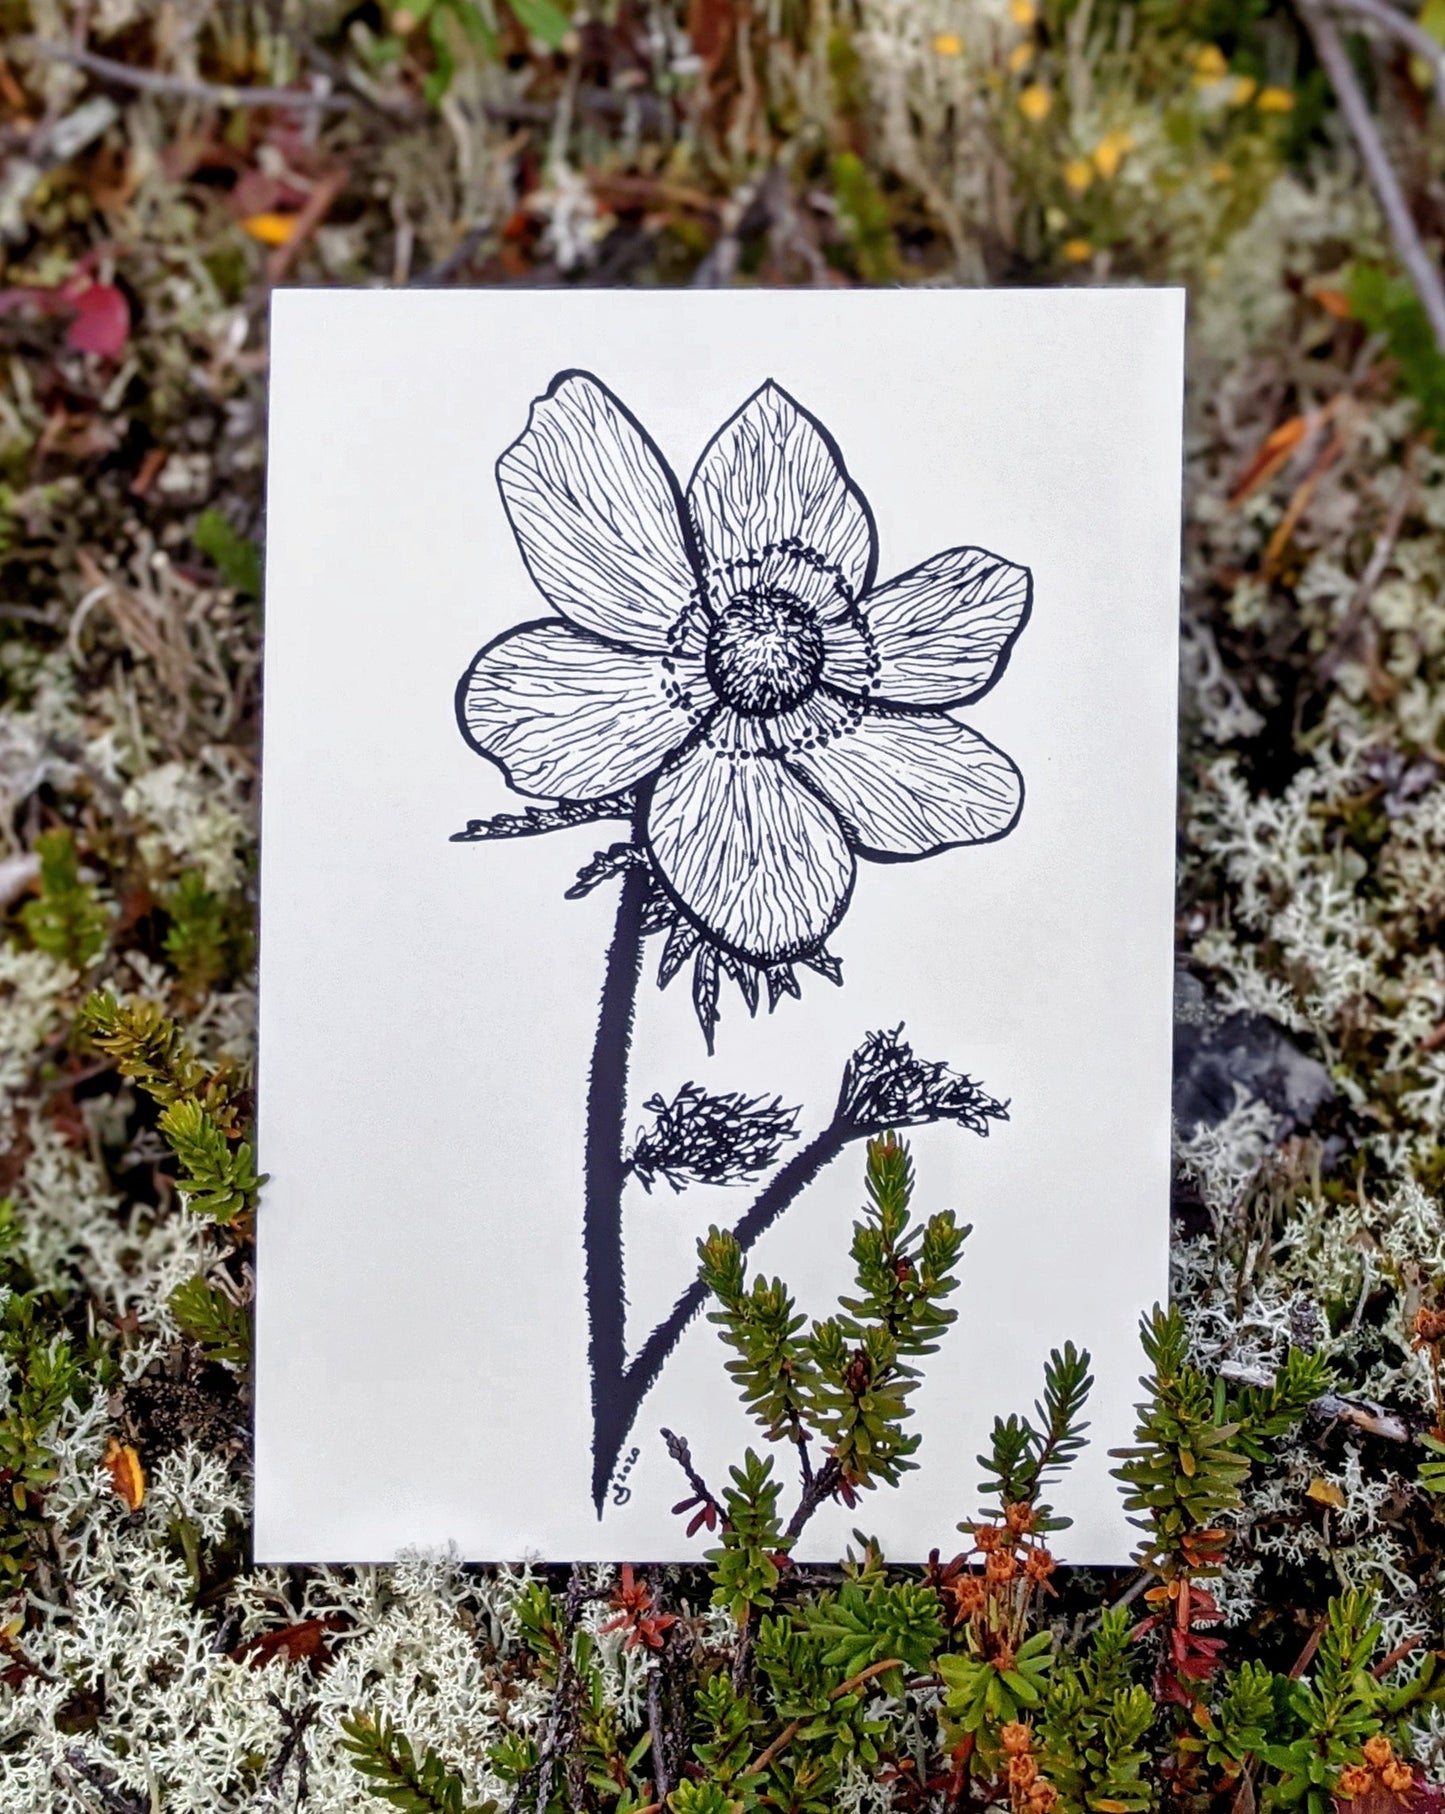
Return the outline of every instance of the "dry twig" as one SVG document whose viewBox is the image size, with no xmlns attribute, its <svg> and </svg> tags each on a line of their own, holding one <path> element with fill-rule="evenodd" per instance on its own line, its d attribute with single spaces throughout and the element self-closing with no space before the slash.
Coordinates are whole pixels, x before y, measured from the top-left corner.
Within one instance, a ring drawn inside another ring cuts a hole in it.
<svg viewBox="0 0 1445 1814">
<path fill-rule="evenodd" d="M 1445 288 L 1437 265 L 1426 250 L 1396 174 L 1388 158 L 1354 68 L 1333 18 L 1320 0 L 1297 0 L 1297 5 L 1353 137 L 1401 261 L 1428 316 L 1440 351 L 1445 354 Z"/>
<path fill-rule="evenodd" d="M 1412 19 L 1400 12 L 1386 0 L 1336 0 L 1336 4 L 1374 25 L 1408 47 L 1429 66 L 1437 95 L 1445 102 L 1445 47 Z"/>
<path fill-rule="evenodd" d="M 353 105 L 347 97 L 317 90 L 215 84 L 138 68 L 67 43 L 32 38 L 26 48 L 42 60 L 72 65 L 102 80 L 145 93 L 195 100 L 226 108 L 251 107 L 297 108 L 314 111 L 346 111 Z"/>
</svg>

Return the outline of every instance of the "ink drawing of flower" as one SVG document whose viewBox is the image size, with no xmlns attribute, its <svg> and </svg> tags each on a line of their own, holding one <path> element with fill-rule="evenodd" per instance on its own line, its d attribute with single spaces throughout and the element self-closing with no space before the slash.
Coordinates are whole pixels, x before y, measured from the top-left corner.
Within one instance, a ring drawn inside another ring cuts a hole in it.
<svg viewBox="0 0 1445 1814">
<path fill-rule="evenodd" d="M 1003 837 L 1021 813 L 1023 782 L 1014 761 L 953 714 L 994 685 L 1031 610 L 1029 570 L 974 546 L 951 547 L 879 586 L 875 520 L 828 430 L 775 383 L 764 383 L 711 438 L 684 491 L 647 431 L 597 378 L 573 370 L 556 378 L 496 467 L 501 496 L 524 562 L 553 615 L 510 629 L 481 651 L 461 679 L 456 703 L 464 735 L 522 794 L 566 802 L 633 794 L 642 846 L 673 905 L 709 943 L 743 963 L 770 968 L 817 952 L 847 910 L 859 858 L 897 862 Z"/>
</svg>

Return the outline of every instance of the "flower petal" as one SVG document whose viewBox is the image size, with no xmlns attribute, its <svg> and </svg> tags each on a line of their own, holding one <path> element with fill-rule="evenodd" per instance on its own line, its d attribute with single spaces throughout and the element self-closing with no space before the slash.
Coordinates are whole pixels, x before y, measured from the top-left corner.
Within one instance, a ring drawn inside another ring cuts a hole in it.
<svg viewBox="0 0 1445 1814">
<path fill-rule="evenodd" d="M 731 595 L 757 583 L 770 583 L 759 571 L 773 551 L 796 555 L 787 585 L 813 604 L 840 588 L 853 599 L 871 583 L 876 557 L 875 529 L 867 503 L 846 472 L 840 450 L 824 428 L 771 381 L 760 388 L 719 431 L 702 454 L 688 487 L 688 504 L 703 550 L 715 607 Z"/>
<path fill-rule="evenodd" d="M 821 693 L 808 703 L 825 726 L 811 747 L 793 747 L 784 759 L 786 766 L 806 777 L 833 804 L 860 853 L 878 857 L 917 858 L 955 845 L 993 841 L 1012 829 L 1023 805 L 1023 779 L 1011 760 L 977 733 L 943 713 L 899 713 L 876 707 L 847 715 L 822 709 L 829 695 Z"/>
<path fill-rule="evenodd" d="M 697 661 L 627 651 L 551 621 L 515 628 L 482 650 L 463 676 L 457 690 L 457 714 L 463 733 L 478 751 L 498 763 L 515 789 L 546 798 L 590 799 L 634 784 L 656 769 L 690 735 L 715 704 Z"/>
<path fill-rule="evenodd" d="M 849 691 L 908 706 L 940 708 L 962 704 L 980 696 L 999 678 L 1031 608 L 1032 582 L 1029 570 L 979 548 L 955 548 L 940 554 L 883 586 L 860 602 L 868 634 L 862 645 L 830 647 L 823 674 L 828 683 Z"/>
<path fill-rule="evenodd" d="M 497 463 L 498 486 L 521 552 L 535 583 L 552 605 L 579 627 L 639 649 L 662 652 L 700 649 L 704 625 L 683 502 L 675 479 L 654 442 L 615 396 L 588 373 L 562 374 L 532 406 L 527 427 Z"/>
<path fill-rule="evenodd" d="M 856 867 L 842 829 L 832 809 L 775 757 L 763 750 L 755 731 L 729 711 L 723 711 L 699 743 L 657 777 L 647 811 L 647 836 L 664 883 L 686 913 L 719 945 L 757 964 L 779 963 L 815 950 L 839 921 L 850 897 Z"/>
</svg>

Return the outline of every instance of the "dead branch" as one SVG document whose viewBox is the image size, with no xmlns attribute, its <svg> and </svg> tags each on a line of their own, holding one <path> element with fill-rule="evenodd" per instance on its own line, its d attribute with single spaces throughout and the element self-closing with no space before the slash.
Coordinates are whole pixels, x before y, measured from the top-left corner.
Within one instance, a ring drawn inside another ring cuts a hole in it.
<svg viewBox="0 0 1445 1814">
<path fill-rule="evenodd" d="M 1298 10 L 1332 86 L 1367 173 L 1399 257 L 1426 312 L 1440 350 L 1445 354 L 1445 288 L 1437 267 L 1424 246 L 1396 174 L 1388 158 L 1354 68 L 1333 18 L 1320 0 L 1297 0 Z"/>
<path fill-rule="evenodd" d="M 69 64 L 101 79 L 140 92 L 198 101 L 224 108 L 255 107 L 296 108 L 315 111 L 347 111 L 353 104 L 348 97 L 313 90 L 216 84 L 138 68 L 70 44 L 44 39 L 30 39 L 26 47 L 32 55 L 47 61 Z"/>
</svg>

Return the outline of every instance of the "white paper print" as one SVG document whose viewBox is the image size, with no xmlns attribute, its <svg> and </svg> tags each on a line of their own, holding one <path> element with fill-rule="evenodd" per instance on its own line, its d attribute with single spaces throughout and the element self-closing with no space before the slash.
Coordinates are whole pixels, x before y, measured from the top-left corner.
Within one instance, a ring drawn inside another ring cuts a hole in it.
<svg viewBox="0 0 1445 1814">
<path fill-rule="evenodd" d="M 268 1172 L 259 1257 L 257 1557 L 266 1560 L 381 1560 L 408 1546 L 453 1543 L 474 1558 L 698 1557 L 670 1506 L 688 1493 L 659 1433 L 675 1428 L 719 1479 L 750 1439 L 696 1280 L 696 1239 L 717 1224 L 821 1316 L 846 1286 L 866 1138 L 894 1127 L 915 1143 L 921 1213 L 951 1205 L 970 1221 L 959 1313 L 918 1394 L 919 1472 L 869 1496 L 865 1517 L 897 1560 L 920 1559 L 970 1513 L 987 1422 L 1032 1400 L 1043 1354 L 1072 1338 L 1095 1354 L 1094 1445 L 1072 1484 L 1073 1560 L 1122 1560 L 1129 1543 L 1103 1450 L 1127 1438 L 1138 1313 L 1165 1293 L 1181 304 L 1179 293 L 933 294 L 284 294 L 274 312 L 263 837 L 261 1143 Z M 806 1554 L 831 1555 L 851 1525 L 842 1504 L 815 1519 Z M 408 1460 L 383 1478 L 364 1459 L 381 1448 Z"/>
</svg>

